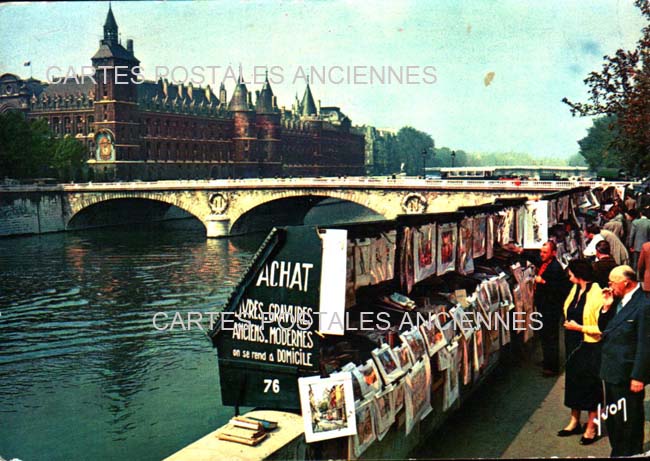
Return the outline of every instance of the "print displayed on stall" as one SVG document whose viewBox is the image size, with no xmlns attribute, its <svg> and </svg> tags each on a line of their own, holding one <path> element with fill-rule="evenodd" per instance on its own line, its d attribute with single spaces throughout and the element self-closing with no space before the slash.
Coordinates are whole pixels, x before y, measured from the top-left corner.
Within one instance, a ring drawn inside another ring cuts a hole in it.
<svg viewBox="0 0 650 461">
<path fill-rule="evenodd" d="M 400 367 L 391 347 L 387 344 L 384 344 L 378 348 L 374 349 L 371 353 L 377 365 L 384 383 L 387 385 L 392 382 L 401 377 L 404 373 Z"/>
<path fill-rule="evenodd" d="M 461 221 L 459 229 L 457 263 L 457 272 L 464 275 L 474 273 L 473 250 L 473 218 L 466 218 Z"/>
<path fill-rule="evenodd" d="M 357 405 L 355 412 L 356 414 L 356 434 L 351 437 L 352 443 L 349 444 L 352 448 L 353 459 L 359 458 L 364 451 L 376 440 L 375 419 L 374 413 L 376 408 L 374 404 L 373 400 L 365 400 Z"/>
<path fill-rule="evenodd" d="M 414 254 L 414 284 L 436 274 L 436 224 L 430 224 L 415 229 L 413 236 Z"/>
<path fill-rule="evenodd" d="M 429 356 L 432 356 L 447 344 L 446 339 L 444 335 L 440 329 L 436 328 L 435 321 L 431 320 L 423 323 L 420 327 L 421 332 L 426 344 L 427 349 Z"/>
<path fill-rule="evenodd" d="M 413 363 L 411 359 L 411 355 L 407 343 L 402 343 L 402 344 L 395 346 L 393 350 L 395 356 L 397 360 L 402 371 L 407 372 L 411 368 Z"/>
<path fill-rule="evenodd" d="M 524 248 L 529 249 L 540 249 L 544 243 L 548 240 L 548 201 L 528 201 L 525 206 L 526 214 L 524 240 Z"/>
<path fill-rule="evenodd" d="M 473 218 L 473 249 L 472 254 L 473 258 L 478 258 L 485 255 L 486 249 L 486 233 L 487 217 L 484 215 L 478 215 Z"/>
<path fill-rule="evenodd" d="M 415 327 L 408 331 L 401 334 L 400 337 L 401 341 L 407 346 L 413 363 L 417 362 L 419 359 L 424 357 L 426 352 L 424 340 L 420 331 L 417 327 Z"/>
<path fill-rule="evenodd" d="M 487 216 L 486 223 L 486 259 L 492 259 L 494 250 L 494 216 L 490 214 Z"/>
<path fill-rule="evenodd" d="M 386 387 L 383 391 L 376 395 L 374 401 L 376 408 L 377 425 L 376 426 L 378 440 L 382 440 L 389 430 L 395 419 L 394 387 L 392 385 Z"/>
<path fill-rule="evenodd" d="M 457 236 L 457 227 L 456 223 L 446 223 L 438 226 L 437 259 L 437 275 L 441 275 L 455 270 Z"/>
<path fill-rule="evenodd" d="M 410 433 L 416 423 L 427 416 L 432 410 L 430 399 L 431 395 L 430 386 L 430 375 L 428 375 L 424 362 L 417 362 L 405 378 L 405 395 L 406 435 Z"/>
<path fill-rule="evenodd" d="M 351 435 L 357 432 L 351 373 L 344 372 L 327 378 L 322 378 L 318 376 L 299 378 L 298 383 L 305 434 L 305 438 L 308 443 Z"/>
</svg>

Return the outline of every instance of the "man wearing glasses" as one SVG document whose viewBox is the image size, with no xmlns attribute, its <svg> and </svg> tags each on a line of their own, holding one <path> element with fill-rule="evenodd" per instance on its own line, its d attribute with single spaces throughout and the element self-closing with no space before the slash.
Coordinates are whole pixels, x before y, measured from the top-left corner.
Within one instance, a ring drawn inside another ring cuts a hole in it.
<svg viewBox="0 0 650 461">
<path fill-rule="evenodd" d="M 609 287 L 602 290 L 604 302 L 599 319 L 599 327 L 602 332 L 602 357 L 600 375 L 605 385 L 605 400 L 608 408 L 622 400 L 625 402 L 625 411 L 619 411 L 614 414 L 610 413 L 606 420 L 612 452 L 611 456 L 629 456 L 643 453 L 644 423 L 644 386 L 650 382 L 650 302 L 638 285 L 635 272 L 629 265 L 616 266 L 609 275 Z"/>
</svg>

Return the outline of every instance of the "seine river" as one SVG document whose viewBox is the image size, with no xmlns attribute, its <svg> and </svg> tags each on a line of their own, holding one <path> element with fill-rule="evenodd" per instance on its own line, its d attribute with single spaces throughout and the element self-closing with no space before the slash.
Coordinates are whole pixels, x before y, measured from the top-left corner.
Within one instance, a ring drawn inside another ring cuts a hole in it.
<svg viewBox="0 0 650 461">
<path fill-rule="evenodd" d="M 0 239 L 0 457 L 34 460 L 160 460 L 226 422 L 233 413 L 233 408 L 222 407 L 216 354 L 205 332 L 197 328 L 190 331 L 156 331 L 152 319 L 156 312 L 216 311 L 221 307 L 265 235 L 259 234 L 242 238 L 207 240 L 202 229 L 164 230 L 159 225 L 149 228 L 115 228 L 83 232 Z"/>
<path fill-rule="evenodd" d="M 176 312 L 214 312 L 221 309 L 267 233 L 224 239 L 206 239 L 202 225 L 193 219 L 142 226 L 127 226 L 80 232 L 0 239 L 0 458 L 31 460 L 161 460 L 227 422 L 233 414 L 233 408 L 221 406 L 217 355 L 206 334 L 209 316 L 204 331 L 198 328 L 158 331 L 154 326 L 154 314 L 165 311 L 171 319 Z M 304 222 L 344 222 L 377 219 L 376 215 L 357 205 L 333 202 L 323 203 L 307 215 Z"/>
</svg>

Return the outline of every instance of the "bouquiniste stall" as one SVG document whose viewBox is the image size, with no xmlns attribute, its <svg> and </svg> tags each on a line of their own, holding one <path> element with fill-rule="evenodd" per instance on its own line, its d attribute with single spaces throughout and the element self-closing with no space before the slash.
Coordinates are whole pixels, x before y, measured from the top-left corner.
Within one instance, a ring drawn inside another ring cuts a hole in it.
<svg viewBox="0 0 650 461">
<path fill-rule="evenodd" d="M 390 432 L 403 430 L 407 437 L 421 420 L 432 418 L 423 430 L 432 430 L 484 380 L 505 352 L 521 352 L 541 322 L 533 305 L 535 267 L 513 249 L 526 248 L 534 254 L 548 238 L 558 242 L 561 263 L 580 255 L 584 244 L 580 236 L 585 214 L 599 206 L 604 194 L 581 188 L 552 194 L 539 200 L 497 199 L 492 204 L 463 208 L 453 213 L 405 215 L 393 220 L 335 226 L 331 229 L 308 226 L 274 229 L 260 247 L 244 277 L 230 297 L 219 325 L 210 334 L 218 353 L 223 405 L 302 411 L 307 442 L 347 436 L 348 443 L 342 449 L 340 443 L 326 456 L 382 456 L 370 447 Z"/>
</svg>

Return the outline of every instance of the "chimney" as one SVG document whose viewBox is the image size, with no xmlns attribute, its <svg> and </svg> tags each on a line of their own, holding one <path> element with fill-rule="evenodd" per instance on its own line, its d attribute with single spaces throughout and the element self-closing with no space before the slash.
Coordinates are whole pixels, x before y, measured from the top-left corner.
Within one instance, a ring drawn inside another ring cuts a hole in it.
<svg viewBox="0 0 650 461">
<path fill-rule="evenodd" d="M 322 100 L 318 99 L 317 110 L 317 114 L 320 115 L 321 111 L 321 101 Z"/>
<path fill-rule="evenodd" d="M 133 54 L 133 40 L 131 39 L 127 39 L 127 51 L 131 54 Z"/>
<path fill-rule="evenodd" d="M 252 97 L 250 92 L 248 92 L 247 95 L 247 104 L 249 108 L 252 106 Z"/>
<path fill-rule="evenodd" d="M 277 97 L 274 95 L 272 98 L 272 106 L 275 110 L 276 109 L 278 108 L 277 103 Z"/>
</svg>

